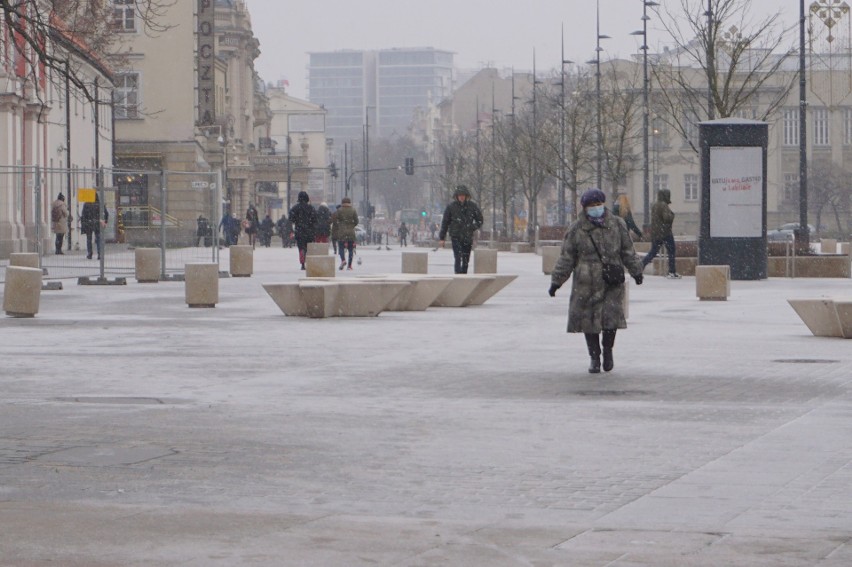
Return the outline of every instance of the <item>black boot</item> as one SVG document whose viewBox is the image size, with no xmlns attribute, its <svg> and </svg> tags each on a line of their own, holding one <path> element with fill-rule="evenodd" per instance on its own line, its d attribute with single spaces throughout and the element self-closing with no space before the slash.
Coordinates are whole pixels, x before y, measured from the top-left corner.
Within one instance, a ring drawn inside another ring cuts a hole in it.
<svg viewBox="0 0 852 567">
<path fill-rule="evenodd" d="M 601 354 L 601 349 L 599 341 L 599 335 L 586 332 L 585 336 L 590 359 L 589 373 L 600 373 L 601 366 L 601 362 L 600 358 Z"/>
<path fill-rule="evenodd" d="M 614 367 L 613 350 L 616 333 L 616 330 L 603 330 L 603 370 L 607 372 L 611 371 Z"/>
</svg>

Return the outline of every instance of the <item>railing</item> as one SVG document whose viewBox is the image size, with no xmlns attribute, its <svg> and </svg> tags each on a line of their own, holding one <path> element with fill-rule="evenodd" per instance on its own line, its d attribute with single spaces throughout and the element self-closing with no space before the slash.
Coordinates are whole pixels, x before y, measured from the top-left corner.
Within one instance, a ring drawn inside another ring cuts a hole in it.
<svg viewBox="0 0 852 567">
<path fill-rule="evenodd" d="M 140 229 L 159 227 L 164 223 L 166 228 L 178 228 L 182 225 L 179 219 L 168 214 L 163 215 L 159 209 L 149 205 L 147 206 L 122 206 L 118 208 L 118 220 L 119 226 L 125 229 L 129 228 Z"/>
</svg>

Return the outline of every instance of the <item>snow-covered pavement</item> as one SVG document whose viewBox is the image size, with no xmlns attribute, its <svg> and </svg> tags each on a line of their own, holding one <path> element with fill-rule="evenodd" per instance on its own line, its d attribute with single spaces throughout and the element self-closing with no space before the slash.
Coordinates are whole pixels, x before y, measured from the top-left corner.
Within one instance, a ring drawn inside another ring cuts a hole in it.
<svg viewBox="0 0 852 567">
<path fill-rule="evenodd" d="M 792 297 L 852 296 L 851 280 L 807 279 L 734 282 L 727 302 L 699 302 L 693 277 L 675 281 L 648 275 L 643 286 L 630 285 L 629 328 L 617 335 L 614 372 L 590 376 L 582 335 L 565 334 L 569 285 L 551 299 L 539 255 L 499 253 L 499 271 L 520 277 L 483 306 L 384 313 L 375 318 L 285 318 L 260 285 L 301 278 L 295 249 L 256 249 L 253 277 L 220 279 L 220 302 L 215 309 L 188 309 L 181 282 L 84 287 L 65 279 L 63 291 L 42 292 L 40 313 L 33 319 L 0 318 L 0 566 L 318 565 L 609 566 L 849 566 L 852 560 L 852 341 L 813 337 L 785 300 Z M 354 274 L 400 272 L 400 251 L 362 247 Z M 430 273 L 450 274 L 453 254 L 429 251 Z"/>
</svg>

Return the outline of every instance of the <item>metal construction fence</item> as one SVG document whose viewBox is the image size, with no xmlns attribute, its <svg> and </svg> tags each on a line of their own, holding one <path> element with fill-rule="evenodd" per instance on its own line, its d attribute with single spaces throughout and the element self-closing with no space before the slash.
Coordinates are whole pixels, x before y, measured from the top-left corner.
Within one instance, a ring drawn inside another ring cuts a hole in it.
<svg viewBox="0 0 852 567">
<path fill-rule="evenodd" d="M 218 221 L 222 213 L 220 182 L 218 172 L 200 172 L 137 170 L 102 168 L 96 170 L 25 167 L 0 167 L 0 280 L 4 280 L 10 252 L 38 252 L 47 279 L 86 277 L 128 276 L 135 272 L 135 248 L 160 248 L 162 278 L 183 272 L 186 263 L 203 262 L 219 263 Z M 97 234 L 85 235 L 81 219 L 85 201 L 94 194 L 98 195 L 101 222 L 102 253 L 98 254 Z M 59 241 L 52 227 L 51 208 L 60 193 L 64 195 L 69 215 L 61 242 L 61 254 L 55 249 Z"/>
</svg>

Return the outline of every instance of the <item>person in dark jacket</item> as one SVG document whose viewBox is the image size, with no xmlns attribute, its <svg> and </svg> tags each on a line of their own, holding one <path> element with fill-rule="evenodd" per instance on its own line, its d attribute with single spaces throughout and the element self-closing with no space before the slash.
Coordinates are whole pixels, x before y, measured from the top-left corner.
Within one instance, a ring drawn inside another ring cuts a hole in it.
<svg viewBox="0 0 852 567">
<path fill-rule="evenodd" d="M 94 201 L 85 203 L 82 209 L 81 216 L 81 230 L 86 235 L 87 247 L 87 258 L 92 260 L 93 252 L 92 235 L 95 237 L 98 259 L 101 259 L 102 252 L 103 248 L 101 236 L 101 228 L 106 226 L 110 215 L 105 207 L 103 211 L 103 216 L 101 219 L 100 204 L 99 197 L 96 192 Z"/>
<path fill-rule="evenodd" d="M 483 218 L 480 208 L 471 199 L 471 194 L 465 185 L 459 185 L 453 195 L 453 201 L 446 207 L 443 217 L 439 235 L 439 248 L 443 247 L 447 234 L 451 237 L 454 256 L 454 270 L 456 274 L 467 274 L 469 261 L 475 233 L 483 224 Z"/>
<path fill-rule="evenodd" d="M 665 189 L 658 191 L 658 197 L 651 210 L 651 248 L 642 261 L 643 268 L 653 261 L 663 244 L 667 248 L 669 271 L 667 277 L 671 279 L 680 279 L 681 277 L 676 270 L 676 251 L 672 228 L 675 213 L 670 209 L 671 199 L 670 190 Z"/>
<path fill-rule="evenodd" d="M 332 218 L 333 220 L 332 233 L 336 235 L 338 240 L 338 245 L 337 247 L 341 261 L 339 270 L 343 270 L 345 266 L 352 271 L 352 262 L 356 245 L 356 236 L 355 227 L 359 224 L 359 220 L 356 210 L 352 207 L 350 197 L 344 197 L 341 206 L 334 214 Z M 348 249 L 348 264 L 345 254 Z"/>
<path fill-rule="evenodd" d="M 328 243 L 331 230 L 331 220 L 332 214 L 326 202 L 322 202 L 316 211 L 317 221 L 315 235 L 315 242 Z"/>
<path fill-rule="evenodd" d="M 270 247 L 271 241 L 275 226 L 268 213 L 261 222 L 259 228 L 258 234 L 261 246 Z"/>
<path fill-rule="evenodd" d="M 292 243 L 290 237 L 292 230 L 292 224 L 286 216 L 282 215 L 276 223 L 276 227 L 282 243 L 282 247 L 290 247 Z"/>
<path fill-rule="evenodd" d="M 407 238 L 409 233 L 409 229 L 403 221 L 398 229 L 398 235 L 400 246 L 407 246 Z"/>
<path fill-rule="evenodd" d="M 62 247 L 65 235 L 68 230 L 68 224 L 69 214 L 64 195 L 60 192 L 51 206 L 51 228 L 55 235 L 55 254 L 59 255 L 63 255 Z"/>
<path fill-rule="evenodd" d="M 254 249 L 260 223 L 259 218 L 259 214 L 254 204 L 250 204 L 247 209 L 244 224 L 245 231 L 248 236 L 250 244 Z"/>
<path fill-rule="evenodd" d="M 302 191 L 298 193 L 297 202 L 290 210 L 288 216 L 293 225 L 297 247 L 299 251 L 299 260 L 301 265 L 301 269 L 305 270 L 305 260 L 307 252 L 307 244 L 314 241 L 317 221 L 317 215 L 315 210 L 310 204 L 310 200 L 307 192 Z"/>
<path fill-rule="evenodd" d="M 601 369 L 601 354 L 603 354 L 603 369 L 608 372 L 614 368 L 613 349 L 617 329 L 627 328 L 624 310 L 624 283 L 608 284 L 603 279 L 603 262 L 625 268 L 640 286 L 643 282 L 642 265 L 635 253 L 626 223 L 619 217 L 606 210 L 604 193 L 598 189 L 589 189 L 580 197 L 584 212 L 569 227 L 564 237 L 560 256 L 551 274 L 551 285 L 547 293 L 553 298 L 556 292 L 570 277 L 572 281 L 567 332 L 572 333 L 584 333 L 591 361 L 588 369 L 590 373 L 599 373 Z M 601 350 L 601 334 L 603 334 L 603 350 Z"/>
</svg>

